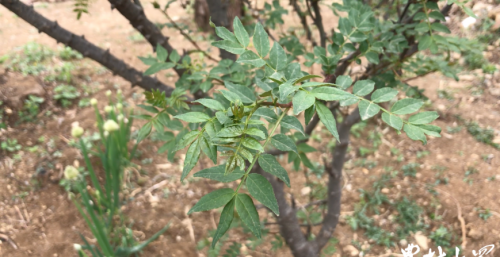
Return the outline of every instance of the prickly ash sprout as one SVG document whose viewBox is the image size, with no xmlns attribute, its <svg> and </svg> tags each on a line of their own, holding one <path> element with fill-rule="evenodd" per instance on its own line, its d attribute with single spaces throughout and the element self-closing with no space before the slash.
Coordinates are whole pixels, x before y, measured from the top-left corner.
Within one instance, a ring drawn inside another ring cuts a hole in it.
<svg viewBox="0 0 500 257">
<path fill-rule="evenodd" d="M 105 131 L 110 132 L 115 131 L 119 129 L 119 125 L 113 120 L 108 120 L 104 123 L 103 127 Z"/>
<path fill-rule="evenodd" d="M 79 126 L 74 126 L 76 127 L 73 127 L 71 131 L 71 135 L 76 138 L 78 138 L 82 136 L 84 132 L 84 129 L 83 128 Z"/>
<path fill-rule="evenodd" d="M 79 172 L 74 166 L 69 165 L 65 167 L 64 173 L 64 177 L 68 180 L 76 180 L 78 178 Z"/>
</svg>

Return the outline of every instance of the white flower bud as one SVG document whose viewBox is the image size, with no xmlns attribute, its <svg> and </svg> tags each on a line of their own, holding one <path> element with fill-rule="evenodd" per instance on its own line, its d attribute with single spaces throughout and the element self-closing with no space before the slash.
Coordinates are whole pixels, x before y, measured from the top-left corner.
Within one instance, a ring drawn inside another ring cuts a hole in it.
<svg viewBox="0 0 500 257">
<path fill-rule="evenodd" d="M 93 98 L 90 100 L 90 104 L 93 106 L 96 106 L 98 101 L 96 100 L 98 99 Z"/>
<path fill-rule="evenodd" d="M 68 180 L 76 180 L 78 178 L 79 172 L 74 166 L 69 165 L 65 167 L 64 173 L 64 177 Z"/>
<path fill-rule="evenodd" d="M 110 96 L 112 92 L 109 90 L 107 90 L 105 94 L 105 95 L 109 97 Z"/>
<path fill-rule="evenodd" d="M 104 110 L 105 110 L 106 113 L 110 113 L 111 112 L 113 108 L 110 106 L 105 106 Z"/>
<path fill-rule="evenodd" d="M 73 137 L 78 138 L 82 136 L 84 132 L 84 129 L 82 127 L 78 126 L 74 126 L 71 131 L 71 133 Z"/>
<path fill-rule="evenodd" d="M 124 118 L 125 117 L 121 114 L 117 116 L 117 120 L 120 121 L 122 121 Z"/>
<path fill-rule="evenodd" d="M 109 136 L 109 132 L 108 131 L 104 131 L 104 137 L 108 137 Z"/>
<path fill-rule="evenodd" d="M 115 131 L 119 129 L 119 125 L 113 120 L 107 120 L 104 124 L 103 126 L 104 130 L 110 132 Z"/>
<path fill-rule="evenodd" d="M 117 109 L 120 110 L 124 107 L 123 106 L 121 103 L 117 103 L 116 106 Z"/>
<path fill-rule="evenodd" d="M 117 90 L 117 95 L 121 95 L 122 94 L 122 90 L 120 89 Z"/>
<path fill-rule="evenodd" d="M 73 244 L 73 246 L 76 252 L 77 251 L 78 252 L 82 250 L 82 246 L 79 244 Z"/>
</svg>

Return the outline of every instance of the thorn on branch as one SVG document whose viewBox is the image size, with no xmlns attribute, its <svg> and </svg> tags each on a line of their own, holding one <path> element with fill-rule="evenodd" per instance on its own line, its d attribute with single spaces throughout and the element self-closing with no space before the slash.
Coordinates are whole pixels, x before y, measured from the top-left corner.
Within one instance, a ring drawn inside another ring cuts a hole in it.
<svg viewBox="0 0 500 257">
<path fill-rule="evenodd" d="M 111 4 L 111 10 L 114 10 L 115 9 L 115 5 L 113 4 Z"/>
<path fill-rule="evenodd" d="M 85 36 L 83 35 L 79 36 L 81 37 L 81 39 L 85 40 Z"/>
</svg>

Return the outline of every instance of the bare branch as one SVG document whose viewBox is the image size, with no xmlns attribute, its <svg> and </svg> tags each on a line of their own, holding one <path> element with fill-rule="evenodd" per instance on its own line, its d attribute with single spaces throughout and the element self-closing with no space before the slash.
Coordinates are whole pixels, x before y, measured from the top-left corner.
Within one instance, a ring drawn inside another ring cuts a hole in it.
<svg viewBox="0 0 500 257">
<path fill-rule="evenodd" d="M 131 1 L 127 0 L 109 0 L 111 5 L 112 9 L 116 8 L 131 24 L 135 29 L 139 31 L 150 44 L 153 48 L 154 52 L 158 44 L 165 48 L 170 54 L 174 49 L 168 42 L 169 38 L 164 36 L 161 32 L 159 28 L 150 21 L 146 16 L 142 8 L 139 7 Z M 186 71 L 184 69 L 174 69 L 177 74 L 180 76 Z"/>
<path fill-rule="evenodd" d="M 317 45 L 316 41 L 312 38 L 312 34 L 310 29 L 307 23 L 307 16 L 305 12 L 302 12 L 302 11 L 298 3 L 297 4 L 297 0 L 291 0 L 290 3 L 293 7 L 297 14 L 304 29 L 306 33 L 306 38 L 311 42 L 313 46 L 317 46 Z"/>
<path fill-rule="evenodd" d="M 326 47 L 326 32 L 325 32 L 320 11 L 319 4 L 319 0 L 306 0 L 306 2 L 311 1 L 311 4 L 313 11 L 314 9 L 315 17 L 311 15 L 313 18 L 314 22 L 318 29 L 320 36 L 320 46 L 324 48 Z"/>
<path fill-rule="evenodd" d="M 197 43 L 192 39 L 190 35 L 189 35 L 181 28 L 178 25 L 168 14 L 166 10 L 167 9 L 162 9 L 161 11 L 172 24 L 174 28 L 178 30 L 197 50 L 197 52 L 200 52 L 204 54 L 208 59 L 218 62 L 221 61 L 214 58 L 209 54 L 205 51 L 201 49 Z"/>
<path fill-rule="evenodd" d="M 41 15 L 32 8 L 17 0 L 0 0 L 0 4 L 4 6 L 8 9 L 33 26 L 38 29 L 39 33 L 43 32 L 53 38 L 58 42 L 62 43 L 81 53 L 85 56 L 94 60 L 111 70 L 113 74 L 118 75 L 131 82 L 133 86 L 138 86 L 146 90 L 151 90 L 156 89 L 164 91 L 168 97 L 174 89 L 151 77 L 142 75 L 143 73 L 129 66 L 121 60 L 117 58 L 107 50 L 102 49 L 88 41 L 82 35 L 81 37 L 74 34 L 58 25 L 57 22 L 53 22 Z"/>
</svg>

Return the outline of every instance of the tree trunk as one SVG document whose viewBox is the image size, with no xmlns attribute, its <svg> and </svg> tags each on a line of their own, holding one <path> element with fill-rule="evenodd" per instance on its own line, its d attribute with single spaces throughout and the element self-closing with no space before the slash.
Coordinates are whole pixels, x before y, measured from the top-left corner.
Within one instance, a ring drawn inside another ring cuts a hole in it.
<svg viewBox="0 0 500 257">
<path fill-rule="evenodd" d="M 242 0 L 196 0 L 195 5 L 195 20 L 200 28 L 204 26 L 209 23 L 210 17 L 215 26 L 221 26 L 225 27 L 231 31 L 233 31 L 232 22 L 236 16 L 243 16 L 243 4 Z M 221 59 L 227 59 L 236 60 L 236 55 L 228 52 L 220 48 L 220 55 Z M 204 14 L 205 16 L 198 18 L 198 10 L 200 15 Z M 198 22 L 203 23 L 201 27 Z M 207 9 L 202 9 L 203 8 L 209 8 Z M 219 37 L 216 38 L 220 39 Z"/>
</svg>

